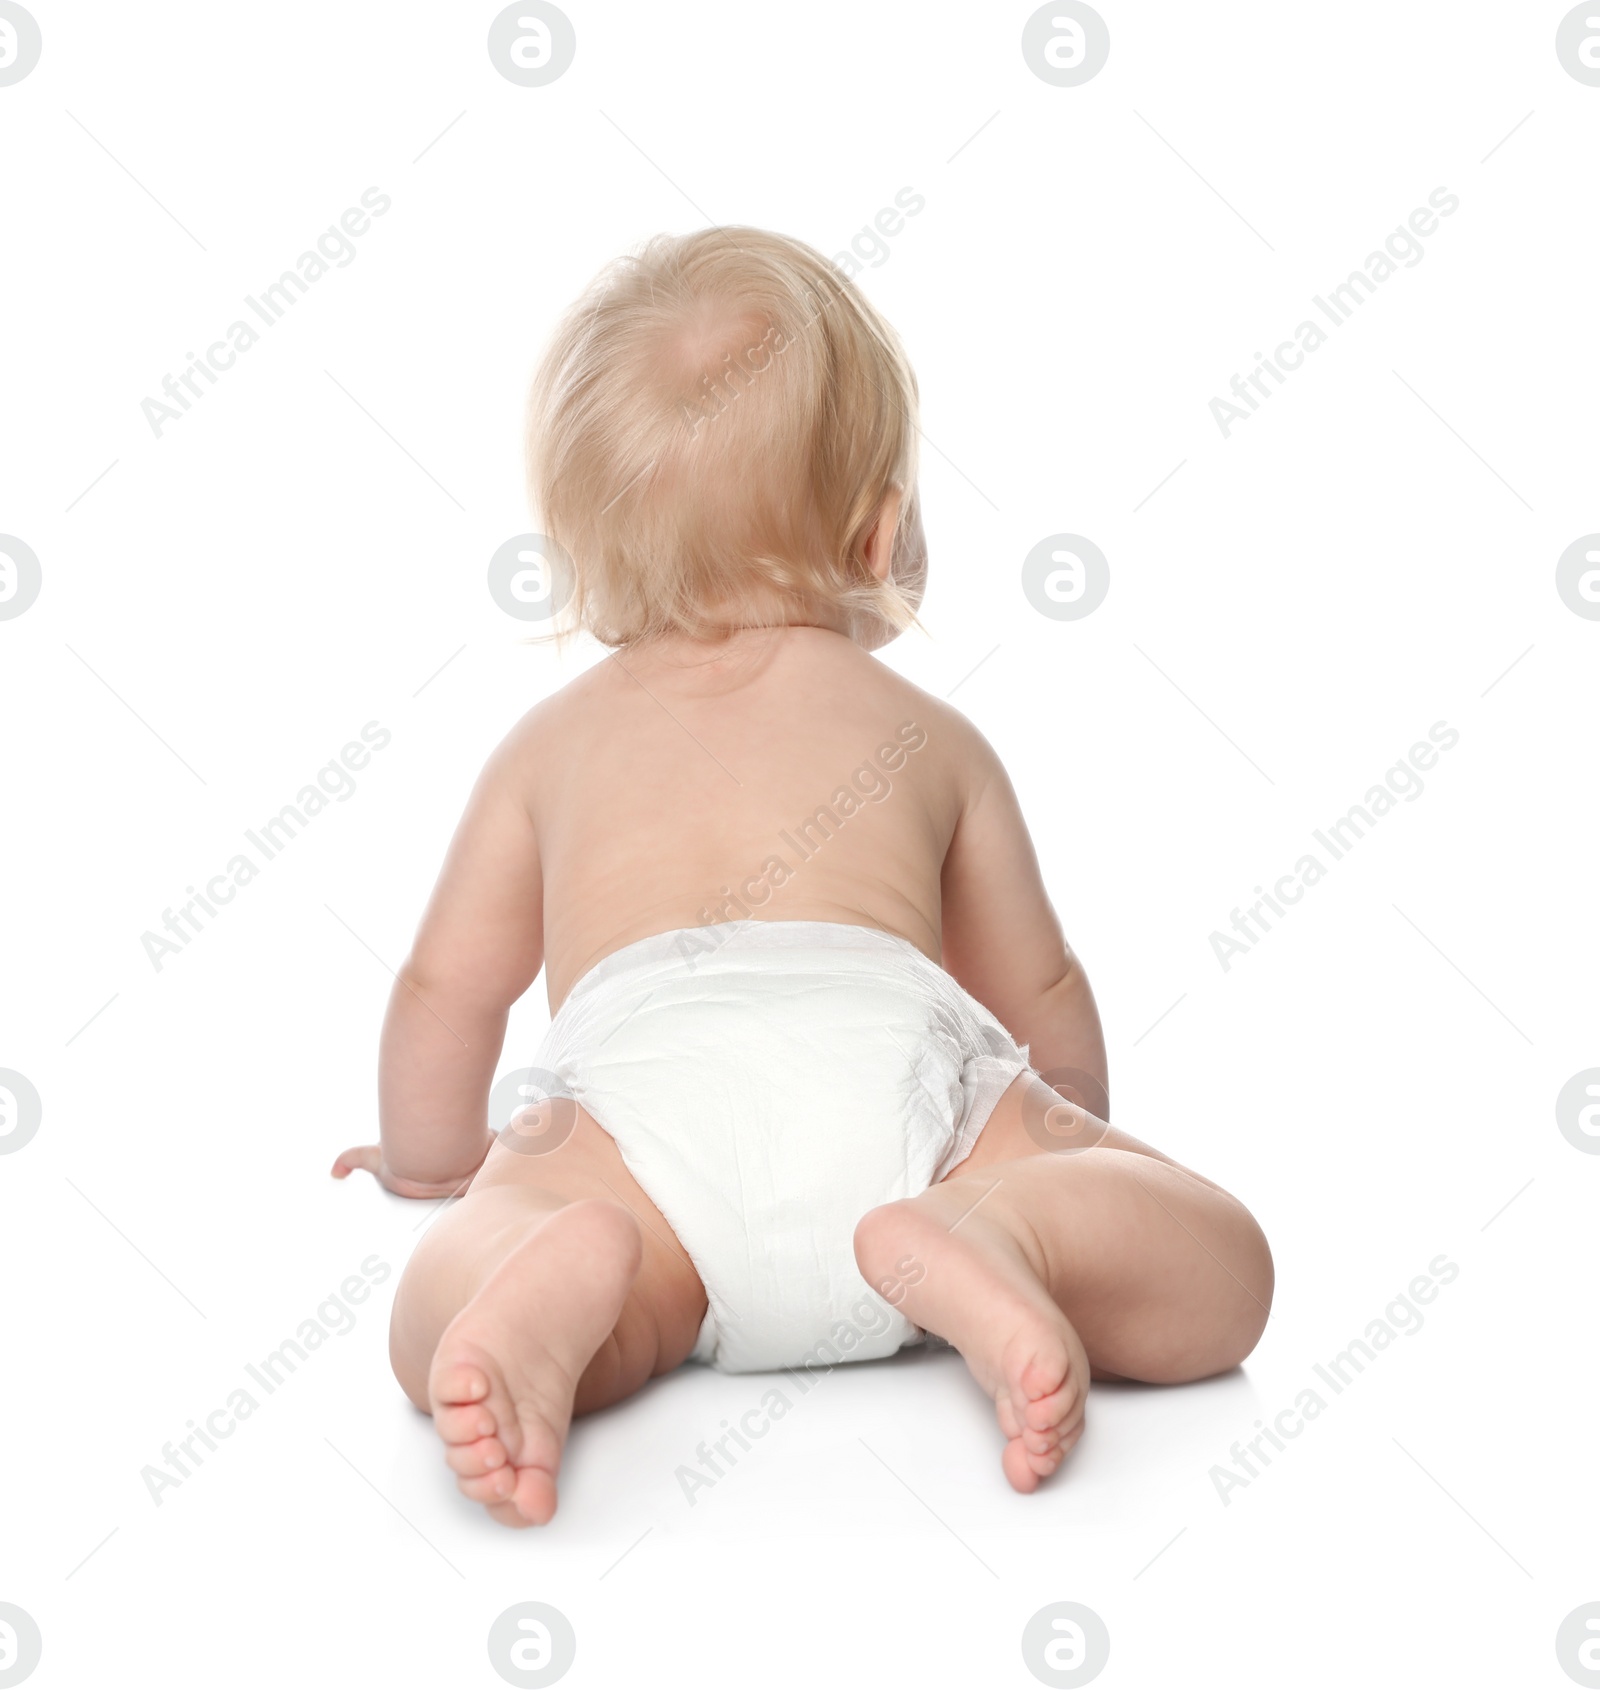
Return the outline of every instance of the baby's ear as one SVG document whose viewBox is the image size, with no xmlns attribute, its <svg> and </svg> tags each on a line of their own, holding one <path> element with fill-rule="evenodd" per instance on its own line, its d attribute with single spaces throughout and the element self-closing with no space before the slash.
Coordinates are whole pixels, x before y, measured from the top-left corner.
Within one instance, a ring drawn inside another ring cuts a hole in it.
<svg viewBox="0 0 1600 1690">
<path fill-rule="evenodd" d="M 926 586 L 928 567 L 928 549 L 923 525 L 919 498 L 913 489 L 899 522 L 894 550 L 892 579 L 910 603 L 913 612 L 920 609 Z"/>
<path fill-rule="evenodd" d="M 864 543 L 863 554 L 866 562 L 873 575 L 882 583 L 890 579 L 896 557 L 895 547 L 900 521 L 903 496 L 898 488 L 888 494 L 880 508 L 877 518 Z"/>
<path fill-rule="evenodd" d="M 927 545 L 918 493 L 914 488 L 903 508 L 898 526 L 896 554 L 897 580 L 902 570 L 907 574 L 925 572 L 927 564 Z"/>
</svg>

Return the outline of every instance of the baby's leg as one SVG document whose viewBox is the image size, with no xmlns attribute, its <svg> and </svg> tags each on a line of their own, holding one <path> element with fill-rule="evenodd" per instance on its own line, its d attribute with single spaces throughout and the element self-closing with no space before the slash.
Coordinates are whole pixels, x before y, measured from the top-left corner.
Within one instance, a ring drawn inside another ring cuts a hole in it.
<svg viewBox="0 0 1600 1690">
<path fill-rule="evenodd" d="M 1006 1092 L 967 1160 L 927 1193 L 870 1211 L 856 1231 L 857 1259 L 868 1282 L 914 1322 L 954 1343 L 995 1403 L 1007 1444 L 1002 1465 L 1013 1487 L 1027 1492 L 1054 1470 L 1079 1436 L 1090 1376 L 1176 1384 L 1235 1367 L 1253 1348 L 1267 1320 L 1274 1273 L 1265 1237 L 1246 1209 L 1220 1188 L 1059 1098 L 1035 1075 L 1024 1075 Z M 1053 1142 L 1086 1148 L 1041 1150 Z"/>
<path fill-rule="evenodd" d="M 571 1416 L 615 1402 L 687 1358 L 707 1305 L 699 1277 L 663 1218 L 625 1168 L 610 1136 L 581 1110 L 561 1147 L 536 1156 L 498 1142 L 466 1195 L 428 1227 L 396 1292 L 389 1347 L 396 1376 L 412 1401 L 432 1414 L 461 1490 L 506 1525 L 545 1524 L 556 1512 L 556 1473 Z"/>
</svg>

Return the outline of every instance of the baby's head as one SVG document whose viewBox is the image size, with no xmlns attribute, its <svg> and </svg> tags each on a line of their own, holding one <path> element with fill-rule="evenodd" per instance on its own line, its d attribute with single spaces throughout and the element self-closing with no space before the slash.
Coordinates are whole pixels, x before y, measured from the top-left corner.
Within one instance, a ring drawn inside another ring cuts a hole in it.
<svg viewBox="0 0 1600 1690">
<path fill-rule="evenodd" d="M 612 647 L 670 632 L 711 639 L 730 628 L 785 621 L 833 626 L 871 648 L 916 622 L 926 557 L 915 499 L 918 389 L 895 332 L 842 272 L 800 241 L 752 228 L 730 227 L 653 239 L 637 254 L 608 267 L 567 314 L 543 360 L 531 393 L 528 436 L 529 487 L 545 533 L 571 560 L 574 578 L 569 620 Z"/>
</svg>

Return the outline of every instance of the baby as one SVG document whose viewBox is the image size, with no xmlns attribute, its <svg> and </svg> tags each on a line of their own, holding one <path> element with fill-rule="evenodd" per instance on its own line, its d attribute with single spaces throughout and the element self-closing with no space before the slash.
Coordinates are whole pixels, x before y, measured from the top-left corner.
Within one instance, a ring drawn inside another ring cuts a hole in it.
<svg viewBox="0 0 1600 1690">
<path fill-rule="evenodd" d="M 1261 1228 L 1230 1194 L 1110 1125 L 1104 1044 L 1092 991 L 1053 911 L 1013 789 L 995 751 L 957 710 L 903 680 L 870 653 L 916 622 L 927 562 L 916 499 L 917 387 L 896 334 L 854 286 L 807 245 L 751 228 L 722 228 L 656 240 L 603 274 L 564 320 L 537 376 L 530 406 L 529 475 L 566 624 L 592 633 L 611 654 L 526 715 L 491 757 L 472 794 L 389 1005 L 380 1052 L 380 1145 L 346 1150 L 332 1172 L 364 1169 L 407 1198 L 462 1197 L 426 1231 L 396 1291 L 390 1351 L 400 1385 L 432 1418 L 461 1491 L 510 1526 L 550 1521 L 571 1416 L 613 1403 L 691 1358 L 734 1372 L 874 1359 L 932 1335 L 954 1345 L 997 1410 L 1006 1480 L 1028 1493 L 1056 1470 L 1081 1435 L 1091 1379 L 1186 1382 L 1236 1366 L 1267 1321 L 1274 1271 Z M 545 968 L 552 1023 L 509 1126 L 487 1113 L 509 1011 Z"/>
</svg>

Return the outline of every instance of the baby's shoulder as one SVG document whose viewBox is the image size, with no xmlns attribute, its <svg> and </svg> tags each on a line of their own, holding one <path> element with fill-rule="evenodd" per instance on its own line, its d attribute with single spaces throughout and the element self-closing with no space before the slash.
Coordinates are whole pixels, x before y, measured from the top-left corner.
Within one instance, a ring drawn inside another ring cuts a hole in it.
<svg viewBox="0 0 1600 1690">
<path fill-rule="evenodd" d="M 998 755 L 974 723 L 949 701 L 910 682 L 881 664 L 876 665 L 890 681 L 889 692 L 896 707 L 926 738 L 949 774 L 964 778 L 983 779 L 998 763 Z"/>
<path fill-rule="evenodd" d="M 587 671 L 530 707 L 511 726 L 492 751 L 484 767 L 482 780 L 528 799 L 537 786 L 548 784 L 568 763 L 585 755 L 580 742 L 593 715 L 592 694 L 595 689 L 593 671 Z"/>
<path fill-rule="evenodd" d="M 909 766 L 917 772 L 912 777 L 942 806 L 951 805 L 956 813 L 970 808 L 1003 770 L 997 754 L 976 725 L 950 701 L 913 683 L 871 654 L 860 653 L 860 662 L 871 667 L 859 676 L 860 717 L 892 729 L 892 740 L 910 754 Z"/>
</svg>

